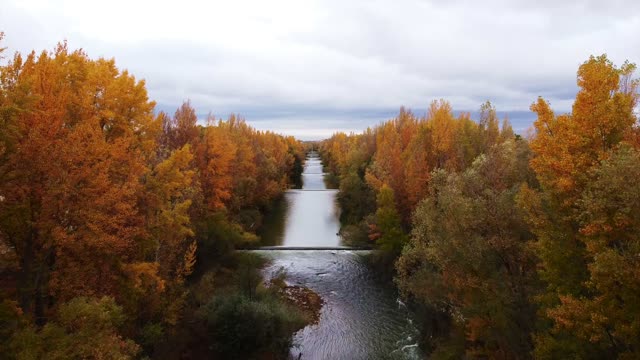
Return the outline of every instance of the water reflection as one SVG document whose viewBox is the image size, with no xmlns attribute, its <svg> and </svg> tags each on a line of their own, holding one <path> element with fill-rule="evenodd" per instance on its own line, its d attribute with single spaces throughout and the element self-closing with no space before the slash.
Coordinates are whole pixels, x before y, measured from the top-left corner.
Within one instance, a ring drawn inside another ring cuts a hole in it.
<svg viewBox="0 0 640 360">
<path fill-rule="evenodd" d="M 324 182 L 324 175 L 322 169 L 322 165 L 321 161 L 319 157 L 316 153 L 310 153 L 310 154 L 305 163 L 305 167 L 302 176 L 303 185 L 302 190 L 327 190 L 326 186 Z"/>
<path fill-rule="evenodd" d="M 336 198 L 337 190 L 327 190 L 324 181 L 324 176 L 320 159 L 316 153 L 311 153 L 305 163 L 305 167 L 302 175 L 303 179 L 303 189 L 287 191 L 275 210 L 265 221 L 265 225 L 261 233 L 262 245 L 305 246 L 317 246 L 328 247 L 339 246 L 340 238 L 337 234 L 340 228 L 339 219 L 339 211 L 336 205 Z"/>
<path fill-rule="evenodd" d="M 339 246 L 340 238 L 337 234 L 339 230 L 339 223 L 337 211 L 335 204 L 336 190 L 319 191 L 291 190 L 284 196 L 288 204 L 288 211 L 286 219 L 285 232 L 283 238 L 282 245 L 287 246 Z"/>
</svg>

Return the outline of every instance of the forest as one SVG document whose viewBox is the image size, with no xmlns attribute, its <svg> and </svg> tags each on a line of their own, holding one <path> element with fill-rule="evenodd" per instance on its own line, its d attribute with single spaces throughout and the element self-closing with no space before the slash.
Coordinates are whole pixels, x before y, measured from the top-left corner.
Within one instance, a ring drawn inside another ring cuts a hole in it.
<svg viewBox="0 0 640 360">
<path fill-rule="evenodd" d="M 394 281 L 404 298 L 410 301 L 421 317 L 422 347 L 435 359 L 483 358 L 498 359 L 637 359 L 640 355 L 640 130 L 638 122 L 638 80 L 632 77 L 636 66 L 627 62 L 617 68 L 605 55 L 590 58 L 579 67 L 577 74 L 578 91 L 570 113 L 557 115 L 543 98 L 537 98 L 530 108 L 537 116 L 531 133 L 515 135 L 507 119 L 500 120 L 490 102 L 481 105 L 479 121 L 474 121 L 467 112 L 455 116 L 450 104 L 443 100 L 433 101 L 423 117 L 404 109 L 394 118 L 360 134 L 338 133 L 322 143 L 322 152 L 331 181 L 339 188 L 343 240 L 352 244 L 374 244 L 378 251 L 377 264 Z"/>
<path fill-rule="evenodd" d="M 294 333 L 314 320 L 283 294 L 282 276 L 265 285 L 260 270 L 266 259 L 234 249 L 258 243 L 258 233 L 274 202 L 288 189 L 298 184 L 308 145 L 291 137 L 254 129 L 238 115 L 201 121 L 188 100 L 172 114 L 156 110 L 143 81 L 117 67 L 114 59 L 94 58 L 61 42 L 54 50 L 12 55 L 0 51 L 5 64 L 0 67 L 0 354 L 7 359 L 248 358 L 273 359 L 286 357 Z M 531 111 L 537 116 L 532 131 L 518 135 L 489 101 L 481 105 L 479 119 L 455 111 L 445 99 L 431 102 L 423 116 L 402 107 L 396 117 L 358 134 L 338 133 L 318 144 L 329 183 L 337 188 L 343 244 L 374 247 L 372 267 L 392 281 L 419 319 L 421 349 L 433 359 L 481 358 L 486 359 L 637 359 L 640 355 L 640 133 L 637 114 L 639 81 L 634 78 L 635 64 L 616 65 L 603 55 L 589 57 L 577 70 L 578 91 L 570 113 L 556 114 L 544 98 L 532 99 Z"/>
<path fill-rule="evenodd" d="M 0 69 L 0 355 L 10 359 L 98 359 L 202 357 L 240 355 L 248 357 L 254 352 L 278 355 L 288 349 L 291 334 L 306 323 L 306 317 L 283 300 L 276 283 L 270 287 L 261 286 L 260 258 L 233 253 L 234 247 L 258 241 L 255 234 L 272 202 L 299 177 L 305 153 L 304 145 L 293 138 L 253 129 L 237 115 L 221 121 L 210 114 L 205 126 L 199 124 L 195 111 L 187 101 L 172 115 L 154 111 L 154 102 L 149 100 L 144 82 L 117 68 L 113 59 L 91 59 L 81 50 L 71 51 L 64 42 L 52 51 L 22 55 L 18 53 Z"/>
</svg>

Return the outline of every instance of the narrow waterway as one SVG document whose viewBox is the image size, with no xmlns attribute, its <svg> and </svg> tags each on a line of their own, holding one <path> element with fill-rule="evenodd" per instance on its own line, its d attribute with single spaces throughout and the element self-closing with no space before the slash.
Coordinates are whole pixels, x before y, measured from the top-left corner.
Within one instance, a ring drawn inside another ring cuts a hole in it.
<svg viewBox="0 0 640 360">
<path fill-rule="evenodd" d="M 302 176 L 303 184 L 302 189 L 292 189 L 287 191 L 266 220 L 266 224 L 261 231 L 262 245 L 294 247 L 308 247 L 312 246 L 325 247 L 334 247 L 339 245 L 341 239 L 337 234 L 340 228 L 339 219 L 339 210 L 336 204 L 336 197 L 338 190 L 326 188 L 324 181 L 324 177 L 321 160 L 316 153 L 311 153 L 306 160 Z"/>
<path fill-rule="evenodd" d="M 421 357 L 417 345 L 417 330 L 412 321 L 411 314 L 399 299 L 391 284 L 378 280 L 367 265 L 366 258 L 369 251 L 333 250 L 284 250 L 268 251 L 258 251 L 271 260 L 271 264 L 264 270 L 267 279 L 282 269 L 286 271 L 288 284 L 308 287 L 320 295 L 325 302 L 318 323 L 300 330 L 294 337 L 294 346 L 290 352 L 292 359 L 340 359 L 416 359 Z M 324 184 L 321 161 L 316 153 L 310 153 L 305 164 L 302 189 L 288 191 L 279 207 L 270 220 L 264 237 L 265 245 L 280 245 L 290 247 L 334 247 L 340 245 L 339 230 L 339 211 L 336 205 L 337 190 L 328 190 Z"/>
</svg>

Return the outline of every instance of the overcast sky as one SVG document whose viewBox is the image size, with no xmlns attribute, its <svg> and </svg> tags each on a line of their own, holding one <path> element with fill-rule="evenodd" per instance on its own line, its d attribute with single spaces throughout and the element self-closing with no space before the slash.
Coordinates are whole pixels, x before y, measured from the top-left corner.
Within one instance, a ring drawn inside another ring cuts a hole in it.
<svg viewBox="0 0 640 360">
<path fill-rule="evenodd" d="M 58 41 L 66 39 L 71 48 L 84 48 L 91 57 L 114 57 L 118 66 L 146 80 L 150 98 L 158 103 L 157 109 L 173 112 L 183 100 L 189 99 L 202 117 L 210 112 L 224 118 L 231 112 L 240 113 L 254 126 L 309 139 L 324 138 L 336 131 L 358 131 L 392 117 L 402 104 L 421 115 L 432 100 L 442 98 L 450 101 L 456 111 L 476 111 L 484 100 L 490 100 L 502 114 L 507 113 L 518 131 L 523 131 L 534 121 L 528 106 L 539 96 L 544 96 L 558 112 L 569 111 L 576 91 L 575 74 L 578 67 L 589 55 L 606 53 L 618 65 L 627 60 L 640 63 L 640 0 L 546 0 L 422 1 L 416 0 L 256 1 L 148 1 L 132 0 L 88 1 L 2 0 L 0 7 L 0 29 L 6 36 L 4 43 L 10 52 L 52 49 Z"/>
</svg>

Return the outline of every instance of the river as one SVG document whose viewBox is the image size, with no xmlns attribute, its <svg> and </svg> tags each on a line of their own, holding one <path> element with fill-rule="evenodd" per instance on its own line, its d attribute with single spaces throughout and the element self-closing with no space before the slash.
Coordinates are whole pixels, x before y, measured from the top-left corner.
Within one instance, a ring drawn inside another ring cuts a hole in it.
<svg viewBox="0 0 640 360">
<path fill-rule="evenodd" d="M 272 261 L 264 271 L 267 279 L 282 269 L 286 270 L 288 284 L 307 287 L 319 294 L 325 302 L 318 323 L 306 327 L 294 335 L 294 347 L 289 351 L 292 359 L 302 359 L 421 359 L 417 341 L 418 332 L 413 323 L 411 313 L 399 299 L 392 284 L 377 279 L 367 265 L 366 258 L 370 251 L 334 250 L 257 250 Z M 337 190 L 327 189 L 323 180 L 322 166 L 318 154 L 311 152 L 305 163 L 302 189 L 287 191 L 282 202 L 269 221 L 264 237 L 265 245 L 279 245 L 289 247 L 335 247 L 340 245 L 339 228 L 339 210 L 336 205 Z"/>
</svg>

